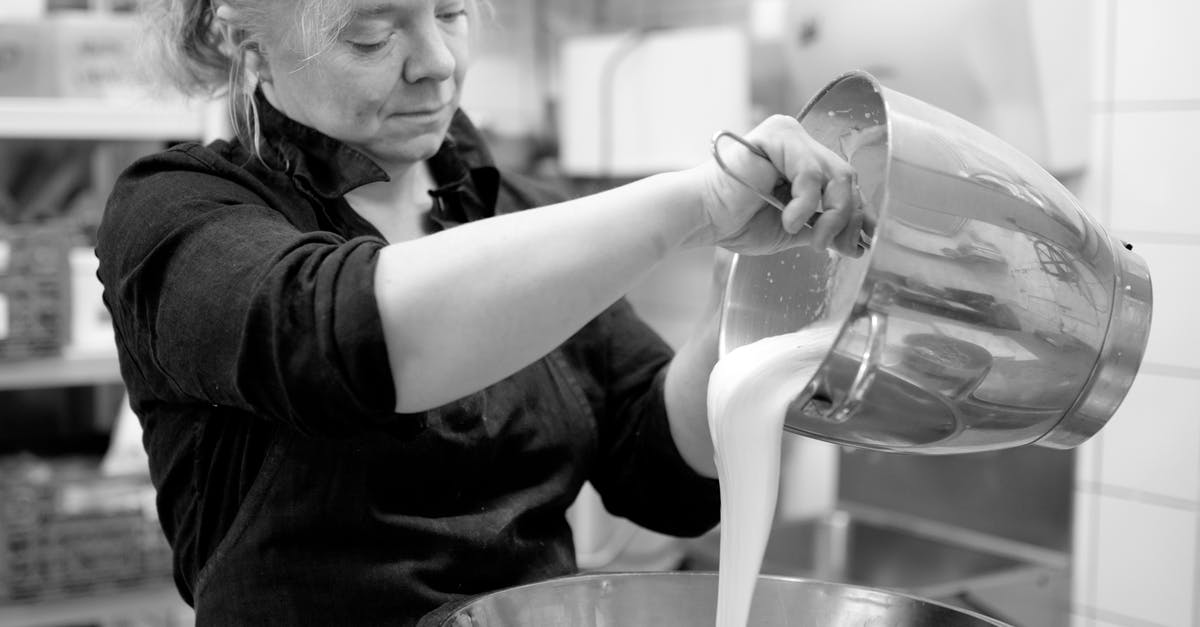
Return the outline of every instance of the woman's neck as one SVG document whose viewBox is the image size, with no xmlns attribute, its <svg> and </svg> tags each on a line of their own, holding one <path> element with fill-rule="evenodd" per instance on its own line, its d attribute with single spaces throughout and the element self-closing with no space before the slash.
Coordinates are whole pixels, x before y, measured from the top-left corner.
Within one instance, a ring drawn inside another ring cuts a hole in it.
<svg viewBox="0 0 1200 627">
<path fill-rule="evenodd" d="M 403 169 L 389 171 L 390 180 L 370 183 L 349 192 L 345 197 L 350 206 L 365 219 L 377 228 L 384 237 L 391 243 L 415 239 L 426 234 L 424 216 L 432 205 L 432 199 L 428 192 L 434 188 L 434 182 L 426 164 L 422 162 Z"/>
</svg>

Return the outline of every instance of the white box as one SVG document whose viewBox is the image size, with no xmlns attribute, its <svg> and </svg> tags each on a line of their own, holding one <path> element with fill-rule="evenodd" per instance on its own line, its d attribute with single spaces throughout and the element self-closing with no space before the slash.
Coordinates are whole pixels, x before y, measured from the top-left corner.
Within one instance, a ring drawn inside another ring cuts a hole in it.
<svg viewBox="0 0 1200 627">
<path fill-rule="evenodd" d="M 53 28 L 55 71 L 58 95 L 69 97 L 122 97 L 143 94 L 148 81 L 139 52 L 142 34 L 138 20 L 132 16 L 80 12 L 55 14 L 48 22 Z"/>
<path fill-rule="evenodd" d="M 53 46 L 49 44 L 53 29 L 43 21 L 35 20 L 0 22 L 0 97 L 44 97 L 56 95 L 57 85 L 54 74 Z"/>
<path fill-rule="evenodd" d="M 573 176 L 635 177 L 693 166 L 708 158 L 710 138 L 724 128 L 742 134 L 751 123 L 749 46 L 744 29 L 740 25 L 584 36 L 568 39 L 562 53 L 559 129 L 562 169 Z"/>
<path fill-rule="evenodd" d="M 800 105 L 836 76 L 856 68 L 872 73 L 886 86 L 951 112 L 1005 140 L 1055 174 L 1075 174 L 1086 167 L 1089 154 L 1092 65 L 1092 9 L 1098 4 L 1087 0 L 1022 1 L 1006 0 L 907 0 L 810 0 L 789 3 L 793 46 L 788 51 L 789 73 L 803 92 L 796 97 Z"/>
<path fill-rule="evenodd" d="M 102 300 L 103 287 L 96 275 L 99 263 L 91 247 L 78 247 L 71 250 L 68 256 L 70 267 L 70 314 L 69 339 L 63 351 L 66 356 L 109 354 L 115 352 L 115 340 L 111 317 Z"/>
</svg>

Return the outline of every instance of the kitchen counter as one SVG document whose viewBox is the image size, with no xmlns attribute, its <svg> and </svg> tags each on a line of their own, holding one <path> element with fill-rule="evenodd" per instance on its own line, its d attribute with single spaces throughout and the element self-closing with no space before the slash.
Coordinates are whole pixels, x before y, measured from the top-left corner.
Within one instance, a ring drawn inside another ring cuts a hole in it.
<svg viewBox="0 0 1200 627">
<path fill-rule="evenodd" d="M 779 524 L 773 529 L 761 570 L 762 574 L 814 579 L 897 591 L 975 611 L 1019 627 L 1052 627 L 1069 625 L 1070 578 L 1069 557 L 1060 553 L 939 523 L 855 504 L 841 503 L 838 510 L 822 517 Z M 688 544 L 688 567 L 697 570 L 718 570 L 719 532 L 713 532 Z"/>
</svg>

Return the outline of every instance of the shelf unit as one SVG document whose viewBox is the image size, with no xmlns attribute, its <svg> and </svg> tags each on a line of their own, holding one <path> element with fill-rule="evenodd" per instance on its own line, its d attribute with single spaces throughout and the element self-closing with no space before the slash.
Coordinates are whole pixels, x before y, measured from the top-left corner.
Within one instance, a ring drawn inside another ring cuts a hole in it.
<svg viewBox="0 0 1200 627">
<path fill-rule="evenodd" d="M 49 603 L 24 603 L 0 607 L 0 627 L 59 627 L 65 625 L 104 624 L 127 624 L 121 620 L 128 617 L 130 608 L 138 608 L 138 614 L 144 617 L 155 615 L 165 624 L 178 624 L 182 627 L 190 610 L 179 597 L 172 584 L 166 583 L 122 590 L 116 589 L 102 596 L 59 599 Z"/>
<path fill-rule="evenodd" d="M 0 140 L 92 140 L 104 142 L 160 142 L 193 140 L 208 141 L 227 134 L 224 102 L 190 102 L 181 100 L 0 97 Z M 58 625 L 115 620 L 131 613 L 173 615 L 168 624 L 182 625 L 189 622 L 190 609 L 182 602 L 170 583 L 136 587 L 126 590 L 97 590 L 95 594 L 37 604 L 0 605 L 0 627 L 11 625 Z M 0 391 L 85 386 L 106 386 L 122 383 L 115 349 L 74 354 L 68 347 L 62 356 L 0 362 Z"/>
<path fill-rule="evenodd" d="M 108 99 L 96 98 L 50 98 L 0 97 L 0 139 L 74 139 L 107 141 L 210 140 L 223 134 L 226 127 L 224 102 L 186 101 L 182 99 L 154 100 L 147 98 Z M 35 359 L 0 363 L 0 390 L 113 384 L 122 382 L 115 352 L 107 353 Z"/>
<path fill-rule="evenodd" d="M 122 382 L 115 350 L 112 354 L 100 353 L 83 356 L 73 356 L 53 357 L 4 362 L 0 362 L 0 391 L 4 390 L 117 384 Z"/>
<path fill-rule="evenodd" d="M 0 101 L 0 138 L 117 140 L 121 141 L 185 139 L 212 139 L 214 131 L 223 127 L 224 107 L 219 103 L 203 103 L 178 100 L 164 102 L 149 99 L 37 98 L 2 97 Z"/>
</svg>

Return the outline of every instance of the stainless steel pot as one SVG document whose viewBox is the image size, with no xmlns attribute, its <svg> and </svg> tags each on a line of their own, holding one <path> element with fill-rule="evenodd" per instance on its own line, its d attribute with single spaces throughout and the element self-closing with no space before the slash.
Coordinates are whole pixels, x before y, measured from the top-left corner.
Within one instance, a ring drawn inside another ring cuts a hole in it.
<svg viewBox="0 0 1200 627">
<path fill-rule="evenodd" d="M 722 353 L 756 340 L 831 321 L 842 328 L 812 384 L 791 403 L 784 426 L 789 431 L 844 445 L 880 450 L 937 454 L 992 450 L 1034 443 L 1053 448 L 1074 448 L 1099 430 L 1120 405 L 1140 365 L 1150 328 L 1152 294 L 1148 266 L 1125 244 L 1109 236 L 1058 181 L 1029 158 L 987 132 L 933 106 L 887 88 L 867 73 L 853 72 L 839 77 L 812 99 L 798 117 L 808 133 L 855 165 L 873 227 L 870 249 L 858 260 L 804 247 L 771 256 L 736 256 L 731 264 L 722 314 Z"/>
<path fill-rule="evenodd" d="M 578 575 L 504 590 L 473 599 L 432 623 L 444 627 L 603 627 L 616 626 L 691 627 L 714 624 L 718 581 L 716 573 L 680 572 Z M 828 627 L 872 625 L 938 627 L 1002 627 L 1006 624 L 977 614 L 907 595 L 862 587 L 801 579 L 761 576 L 757 584 L 748 624 L 768 626 L 816 626 Z"/>
</svg>

